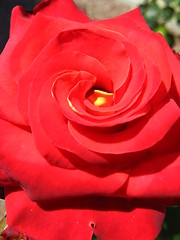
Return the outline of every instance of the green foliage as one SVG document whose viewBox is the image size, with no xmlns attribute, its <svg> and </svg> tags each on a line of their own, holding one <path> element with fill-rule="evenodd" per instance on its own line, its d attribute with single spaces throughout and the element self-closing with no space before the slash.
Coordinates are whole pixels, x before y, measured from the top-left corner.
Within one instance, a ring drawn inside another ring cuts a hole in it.
<svg viewBox="0 0 180 240">
<path fill-rule="evenodd" d="M 180 207 L 178 206 L 175 206 L 167 208 L 166 213 L 166 215 L 162 230 L 157 240 L 180 240 Z"/>
<path fill-rule="evenodd" d="M 92 240 L 98 240 L 96 236 L 93 234 Z"/>
<path fill-rule="evenodd" d="M 151 29 L 156 32 L 160 32 L 166 39 L 170 46 L 173 47 L 174 43 L 175 43 L 174 36 L 168 29 L 167 27 L 167 23 L 173 19 L 175 19 L 175 23 L 180 26 L 180 0 L 145 0 L 145 3 L 141 5 L 140 6 L 141 11 L 146 21 Z"/>
</svg>

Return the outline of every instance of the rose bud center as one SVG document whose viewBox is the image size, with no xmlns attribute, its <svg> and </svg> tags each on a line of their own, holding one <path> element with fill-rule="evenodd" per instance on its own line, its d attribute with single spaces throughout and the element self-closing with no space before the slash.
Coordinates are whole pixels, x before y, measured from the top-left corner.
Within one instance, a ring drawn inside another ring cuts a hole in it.
<svg viewBox="0 0 180 240">
<path fill-rule="evenodd" d="M 87 98 L 91 103 L 98 107 L 109 107 L 113 105 L 113 93 L 106 92 L 101 90 L 94 89 L 93 91 L 92 89 L 88 97 Z"/>
</svg>

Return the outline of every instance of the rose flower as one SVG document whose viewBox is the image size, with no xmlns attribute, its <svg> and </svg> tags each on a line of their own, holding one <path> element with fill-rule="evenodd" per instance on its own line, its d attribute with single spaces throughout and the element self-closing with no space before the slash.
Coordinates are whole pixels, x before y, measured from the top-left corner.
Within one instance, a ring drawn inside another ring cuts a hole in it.
<svg viewBox="0 0 180 240">
<path fill-rule="evenodd" d="M 94 232 L 99 240 L 131 239 L 136 240 L 154 240 L 162 228 L 166 206 L 180 203 L 180 107 L 180 63 L 161 35 L 150 31 L 138 8 L 114 19 L 92 21 L 74 5 L 73 0 L 46 0 L 37 5 L 32 14 L 26 12 L 19 6 L 12 11 L 10 37 L 0 57 L 0 183 L 5 189 L 8 227 L 4 235 L 11 237 L 21 233 L 29 239 L 40 240 L 77 240 L 90 240 Z"/>
</svg>

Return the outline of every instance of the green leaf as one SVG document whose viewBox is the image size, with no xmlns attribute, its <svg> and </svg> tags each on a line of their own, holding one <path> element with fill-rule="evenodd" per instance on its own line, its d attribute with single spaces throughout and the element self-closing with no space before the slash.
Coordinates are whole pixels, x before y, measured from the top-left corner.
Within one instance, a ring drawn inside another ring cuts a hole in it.
<svg viewBox="0 0 180 240">
<path fill-rule="evenodd" d="M 180 234 L 175 235 L 173 236 L 173 240 L 180 240 Z"/>
<path fill-rule="evenodd" d="M 174 13 L 174 9 L 172 7 L 168 6 L 160 10 L 159 15 L 160 13 L 158 20 L 159 21 L 163 23 L 164 23 L 171 19 Z"/>
<path fill-rule="evenodd" d="M 98 239 L 95 235 L 94 233 L 92 239 L 93 240 L 98 240 Z"/>
<path fill-rule="evenodd" d="M 153 5 L 149 5 L 146 10 L 145 10 L 143 14 L 145 19 L 147 23 L 151 29 L 155 28 L 157 25 L 157 19 L 159 15 L 159 9 L 156 4 L 151 4 Z"/>
<path fill-rule="evenodd" d="M 180 12 L 178 12 L 177 15 L 177 23 L 180 24 Z"/>
<path fill-rule="evenodd" d="M 158 32 L 161 33 L 166 39 L 167 35 L 167 30 L 165 26 L 163 25 L 159 26 L 158 26 L 152 30 L 156 31 L 154 32 Z"/>
</svg>

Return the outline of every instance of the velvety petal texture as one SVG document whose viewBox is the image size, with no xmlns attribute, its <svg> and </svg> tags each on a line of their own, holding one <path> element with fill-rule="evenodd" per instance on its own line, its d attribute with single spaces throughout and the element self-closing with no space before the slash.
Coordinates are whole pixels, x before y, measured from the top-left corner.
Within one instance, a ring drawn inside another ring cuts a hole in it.
<svg viewBox="0 0 180 240">
<path fill-rule="evenodd" d="M 41 240 L 46 239 L 57 239 L 61 238 L 62 240 L 73 239 L 87 240 L 92 238 L 93 233 L 95 233 L 99 240 L 120 239 L 145 239 L 150 240 L 155 238 L 157 232 L 159 232 L 164 218 L 164 209 L 157 203 L 153 201 L 147 205 L 142 201 L 103 197 L 96 197 L 63 199 L 52 203 L 47 201 L 41 203 L 31 202 L 23 191 L 19 189 L 7 188 L 6 192 L 7 212 L 11 213 L 8 219 L 9 223 L 15 227 L 18 231 L 31 238 Z M 19 199 L 18 203 L 15 199 Z M 139 227 L 139 223 L 141 223 L 141 227 Z"/>
<path fill-rule="evenodd" d="M 26 12 L 19 6 L 12 11 L 10 38 L 0 57 L 0 185 L 5 187 L 8 227 L 3 233 L 3 237 L 16 237 L 20 234 L 32 240 L 54 239 L 71 240 L 91 240 L 93 233 L 101 240 L 131 239 L 136 240 L 143 239 L 152 240 L 156 238 L 161 230 L 166 206 L 180 203 L 180 65 L 179 56 L 171 50 L 162 36 L 151 31 L 142 16 L 138 8 L 113 19 L 91 21 L 85 13 L 78 9 L 72 0 L 44 0 L 39 3 L 31 14 Z"/>
</svg>

